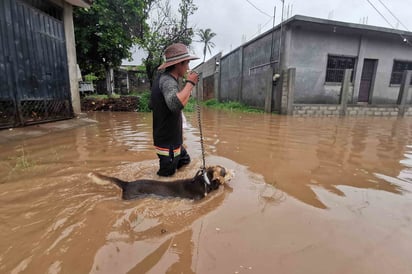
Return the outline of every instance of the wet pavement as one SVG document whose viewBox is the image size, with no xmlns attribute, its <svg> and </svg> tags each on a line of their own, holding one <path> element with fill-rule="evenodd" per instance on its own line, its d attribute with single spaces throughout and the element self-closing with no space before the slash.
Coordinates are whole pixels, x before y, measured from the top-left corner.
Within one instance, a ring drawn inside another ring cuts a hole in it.
<svg viewBox="0 0 412 274">
<path fill-rule="evenodd" d="M 97 122 L 96 121 L 88 118 L 83 113 L 81 116 L 71 119 L 59 121 L 40 124 L 33 125 L 24 127 L 12 128 L 0 130 L 0 144 L 16 141 L 21 141 L 25 140 L 29 138 L 37 137 L 52 133 L 76 128 L 89 125 Z"/>
<path fill-rule="evenodd" d="M 140 178 L 161 179 L 156 176 L 157 161 L 152 146 L 150 113 L 89 113 L 88 119 L 71 120 L 19 129 L 0 131 L 0 224 L 0 273 L 7 273 L 412 273 L 412 193 L 412 119 L 358 117 L 302 118 L 260 114 L 246 114 L 204 109 L 202 114 L 207 164 L 219 164 L 236 171 L 236 176 L 229 184 L 201 201 L 149 197 L 131 201 L 122 201 L 116 187 L 96 185 L 86 175 L 92 171 L 129 180 Z M 201 164 L 201 153 L 195 113 L 187 113 L 189 128 L 185 130 L 185 142 L 193 162 L 175 175 L 174 179 L 192 177 Z"/>
</svg>

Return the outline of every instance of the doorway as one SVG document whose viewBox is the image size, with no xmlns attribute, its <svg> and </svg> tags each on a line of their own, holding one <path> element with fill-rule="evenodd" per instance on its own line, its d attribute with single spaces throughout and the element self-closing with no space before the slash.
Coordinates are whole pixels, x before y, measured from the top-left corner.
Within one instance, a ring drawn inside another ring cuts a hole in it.
<svg viewBox="0 0 412 274">
<path fill-rule="evenodd" d="M 373 83 L 374 83 L 377 64 L 378 59 L 364 59 L 363 69 L 362 72 L 359 91 L 358 102 L 367 103 L 369 103 L 371 96 L 371 95 L 373 88 Z"/>
</svg>

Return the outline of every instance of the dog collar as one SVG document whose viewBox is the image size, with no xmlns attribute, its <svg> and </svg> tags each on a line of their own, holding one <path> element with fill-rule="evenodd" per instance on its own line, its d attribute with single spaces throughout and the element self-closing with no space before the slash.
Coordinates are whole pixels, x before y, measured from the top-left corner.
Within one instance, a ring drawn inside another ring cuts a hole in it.
<svg viewBox="0 0 412 274">
<path fill-rule="evenodd" d="M 207 185 L 211 185 L 211 183 L 208 177 L 207 176 L 207 172 L 203 172 L 203 175 L 205 182 Z"/>
</svg>

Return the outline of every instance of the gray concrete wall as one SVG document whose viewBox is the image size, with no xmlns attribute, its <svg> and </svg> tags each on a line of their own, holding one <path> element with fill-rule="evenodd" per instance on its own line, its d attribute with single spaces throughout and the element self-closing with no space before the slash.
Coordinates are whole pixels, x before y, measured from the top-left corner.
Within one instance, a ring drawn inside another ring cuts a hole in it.
<svg viewBox="0 0 412 274">
<path fill-rule="evenodd" d="M 296 78 L 296 84 L 295 103 L 306 103 L 329 104 L 338 103 L 340 94 L 340 84 L 325 82 L 328 54 L 333 55 L 339 55 L 352 56 L 357 58 L 357 63 L 355 69 L 355 77 L 351 87 L 349 102 L 356 103 L 358 98 L 360 82 L 364 59 L 378 59 L 378 64 L 370 102 L 373 104 L 395 104 L 399 91 L 399 85 L 395 86 L 390 86 L 390 79 L 394 60 L 407 60 L 412 61 L 412 48 L 404 43 L 400 43 L 400 37 L 390 36 L 379 37 L 366 34 L 360 35 L 353 35 L 349 33 L 339 33 L 339 29 L 335 32 L 331 30 L 327 32 L 305 27 L 287 29 L 292 37 L 285 59 L 284 68 L 291 67 L 297 67 Z M 408 98 L 408 102 L 411 103 L 411 98 Z"/>
<path fill-rule="evenodd" d="M 220 63 L 221 55 L 221 53 L 219 53 L 200 65 L 200 66 L 193 69 L 199 73 L 202 73 L 202 77 L 205 78 L 214 75 L 217 69 L 218 69 L 217 62 Z"/>
<path fill-rule="evenodd" d="M 196 98 L 197 94 L 202 94 L 204 93 L 199 90 L 202 89 L 200 84 L 204 85 L 203 84 L 203 79 L 210 77 L 214 77 L 214 90 L 213 92 L 216 99 L 219 98 L 219 86 L 220 74 L 219 76 L 220 65 L 221 53 L 218 53 L 207 61 L 199 65 L 192 70 L 194 70 L 200 74 L 200 79 L 202 82 L 195 86 L 195 91 L 192 93 Z"/>
<path fill-rule="evenodd" d="M 401 85 L 391 86 L 390 81 L 394 60 L 412 61 L 412 47 L 403 42 L 398 31 L 369 26 L 339 22 L 334 22 L 320 19 L 297 16 L 285 22 L 283 26 L 282 45 L 280 68 L 278 63 L 264 65 L 278 59 L 280 29 L 278 25 L 273 31 L 274 35 L 269 31 L 252 40 L 226 55 L 222 57 L 220 69 L 219 100 L 226 101 L 230 100 L 239 101 L 255 107 L 264 108 L 268 92 L 268 70 L 272 69 L 273 73 L 278 73 L 289 68 L 296 68 L 296 77 L 294 99 L 294 104 L 339 104 L 341 93 L 341 83 L 326 83 L 326 74 L 328 55 L 348 56 L 356 58 L 356 64 L 354 70 L 354 78 L 349 87 L 348 104 L 357 104 L 363 67 L 364 59 L 377 59 L 377 67 L 370 94 L 369 105 L 395 105 Z M 283 84 L 279 83 L 278 88 L 273 89 L 273 104 L 279 111 L 283 96 L 282 89 Z M 407 104 L 412 104 L 412 92 L 408 92 Z"/>
<path fill-rule="evenodd" d="M 295 103 L 335 104 L 339 103 L 341 85 L 334 83 L 325 83 L 328 54 L 336 55 L 357 56 L 358 48 L 358 38 L 345 35 L 325 35 L 325 33 L 315 31 L 308 29 L 289 29 L 288 32 L 292 31 L 292 37 L 290 46 L 287 50 L 288 57 L 284 67 L 296 67 Z M 350 89 L 352 94 L 353 87 L 351 85 Z"/>
<path fill-rule="evenodd" d="M 265 106 L 265 98 L 267 97 L 268 87 L 268 73 L 273 72 L 273 67 L 277 65 L 278 54 L 279 34 L 279 30 L 275 30 L 273 36 L 270 31 L 231 52 L 222 58 L 220 64 L 220 77 L 219 100 L 226 101 L 239 101 L 248 105 L 263 109 Z"/>
<path fill-rule="evenodd" d="M 356 78 L 356 82 L 360 82 L 361 74 L 363 66 L 363 59 L 378 59 L 378 62 L 374 86 L 371 103 L 374 104 L 395 104 L 400 90 L 400 85 L 390 85 L 390 81 L 394 60 L 405 60 L 412 61 L 412 47 L 404 43 L 399 42 L 401 38 L 397 37 L 392 39 L 386 37 L 382 39 L 375 37 L 362 36 L 362 40 L 364 44 L 364 49 L 359 56 L 358 67 Z M 355 95 L 355 101 L 357 98 L 357 92 Z M 408 102 L 409 104 L 411 102 L 409 97 Z M 355 90 L 358 92 L 359 88 Z"/>
<path fill-rule="evenodd" d="M 220 66 L 220 76 L 221 78 L 219 91 L 219 101 L 238 101 L 240 93 L 241 85 L 241 75 L 242 53 L 242 48 L 238 48 L 221 59 Z"/>
<path fill-rule="evenodd" d="M 241 99 L 242 103 L 259 108 L 263 108 L 265 106 L 265 102 L 267 86 L 267 76 L 268 70 L 272 71 L 271 61 L 272 39 L 271 33 L 268 34 L 253 42 L 244 46 L 243 57 L 243 69 L 242 86 Z"/>
</svg>

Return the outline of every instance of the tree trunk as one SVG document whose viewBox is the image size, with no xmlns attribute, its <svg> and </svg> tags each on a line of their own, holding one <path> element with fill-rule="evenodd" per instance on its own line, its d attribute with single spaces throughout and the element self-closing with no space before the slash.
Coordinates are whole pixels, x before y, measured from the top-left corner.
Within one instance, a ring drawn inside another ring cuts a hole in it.
<svg viewBox="0 0 412 274">
<path fill-rule="evenodd" d="M 114 93 L 114 76 L 113 69 L 111 68 L 106 68 L 106 88 L 107 94 L 109 97 L 113 95 Z"/>
</svg>

